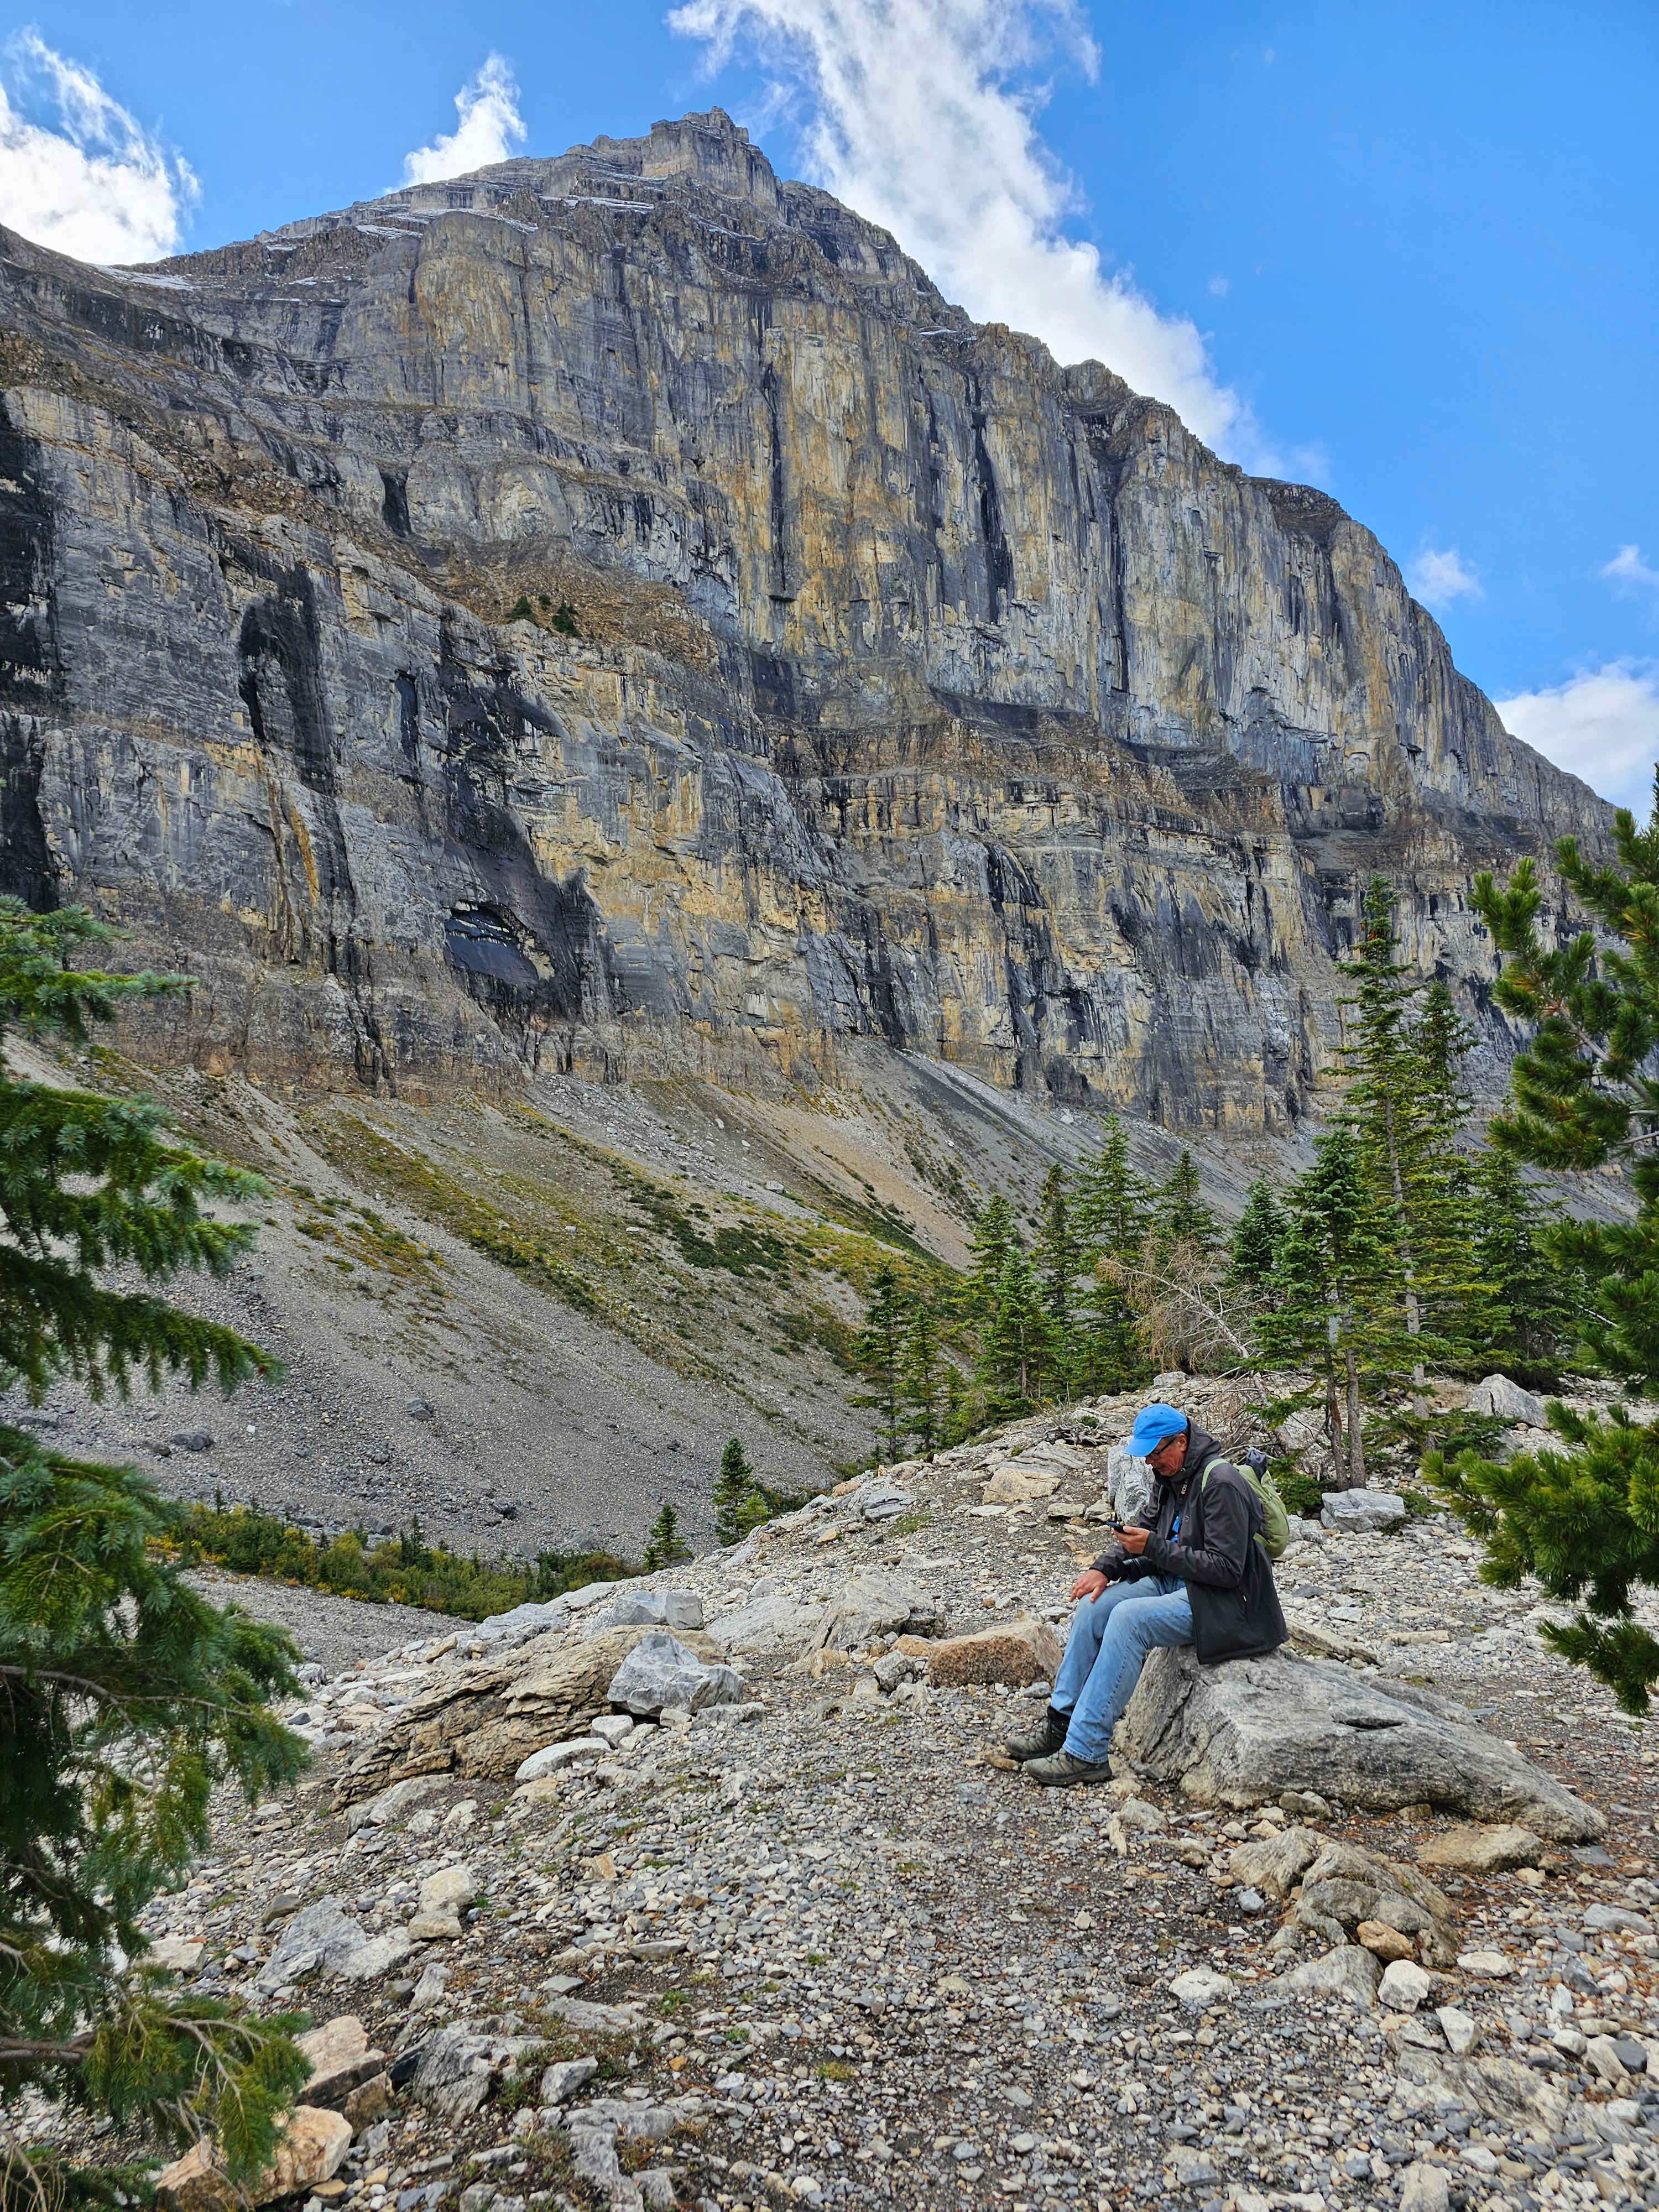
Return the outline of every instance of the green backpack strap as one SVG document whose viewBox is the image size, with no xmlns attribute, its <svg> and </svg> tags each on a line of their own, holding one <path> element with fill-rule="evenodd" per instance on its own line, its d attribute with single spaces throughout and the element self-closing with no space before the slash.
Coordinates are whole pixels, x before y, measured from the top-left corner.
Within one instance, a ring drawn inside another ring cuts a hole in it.
<svg viewBox="0 0 1659 2212">
<path fill-rule="evenodd" d="M 1226 1465 L 1245 1483 L 1262 1508 L 1263 1525 L 1255 1537 L 1270 1560 L 1277 1561 L 1287 1548 L 1289 1539 L 1288 1515 L 1282 1498 L 1270 1477 L 1257 1477 L 1250 1468 L 1240 1467 L 1219 1455 L 1205 1465 L 1200 1477 L 1201 1490 L 1215 1466 Z"/>
</svg>

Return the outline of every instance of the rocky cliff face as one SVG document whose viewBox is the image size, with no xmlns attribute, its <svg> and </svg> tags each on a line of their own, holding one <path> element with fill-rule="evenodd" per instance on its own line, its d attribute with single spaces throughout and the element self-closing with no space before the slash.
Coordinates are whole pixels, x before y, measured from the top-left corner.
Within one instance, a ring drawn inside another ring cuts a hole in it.
<svg viewBox="0 0 1659 2212">
<path fill-rule="evenodd" d="M 5 886 L 39 902 L 84 897 L 202 986 L 156 1048 L 289 1081 L 357 1077 L 409 1094 L 545 1064 L 607 1074 L 825 1073 L 855 1036 L 954 1061 L 990 1082 L 1229 1134 L 1293 1126 L 1329 1045 L 1334 972 L 1364 875 L 1395 876 L 1411 951 L 1453 980 L 1500 1048 L 1482 994 L 1492 961 L 1466 905 L 1472 869 L 1603 824 L 1601 801 L 1506 735 L 1376 540 L 1319 492 L 1246 477 L 1097 364 L 1060 369 L 1038 343 L 949 307 L 886 234 L 771 167 L 719 111 L 546 161 L 524 160 L 143 270 L 94 270 L 0 234 Z"/>
</svg>

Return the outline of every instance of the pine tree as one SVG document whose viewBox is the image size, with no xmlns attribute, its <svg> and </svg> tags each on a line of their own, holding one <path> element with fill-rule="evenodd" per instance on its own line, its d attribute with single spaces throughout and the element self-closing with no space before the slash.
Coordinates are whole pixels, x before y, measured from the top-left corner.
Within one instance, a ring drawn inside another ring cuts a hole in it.
<svg viewBox="0 0 1659 2212">
<path fill-rule="evenodd" d="M 1230 1244 L 1227 1275 L 1231 1283 L 1265 1294 L 1273 1278 L 1279 1247 L 1287 1225 L 1268 1178 L 1263 1174 L 1252 1182 Z"/>
<path fill-rule="evenodd" d="M 1115 1114 L 1100 1117 L 1101 1139 L 1100 1148 L 1079 1170 L 1073 1206 L 1074 1230 L 1085 1252 L 1100 1253 L 1126 1262 L 1139 1254 L 1150 1224 L 1151 1188 L 1128 1164 L 1126 1134 Z"/>
<path fill-rule="evenodd" d="M 1008 1258 L 998 1282 L 994 1315 L 981 1333 L 976 1375 L 986 1389 L 988 1410 L 1005 1418 L 1030 1409 L 1043 1395 L 1051 1375 L 1054 1342 L 1054 1326 L 1044 1304 L 1040 1283 L 1029 1256 L 1018 1251 Z"/>
<path fill-rule="evenodd" d="M 1394 891 L 1384 878 L 1372 877 L 1364 896 L 1355 957 L 1341 965 L 1355 988 L 1343 1000 L 1345 1038 L 1340 1055 L 1349 1079 L 1340 1110 L 1356 1137 L 1359 1169 L 1370 1188 L 1381 1284 L 1399 1304 L 1406 1334 L 1417 1342 L 1411 1366 L 1420 1384 L 1425 1353 L 1449 1351 L 1474 1284 L 1462 1167 L 1455 1144 L 1468 1108 L 1457 1086 L 1457 1061 L 1465 1045 L 1448 994 L 1433 993 L 1417 1022 L 1410 1019 L 1412 1003 L 1423 987 L 1396 957 Z"/>
<path fill-rule="evenodd" d="M 1534 1038 L 1512 1066 L 1512 1104 L 1490 1125 L 1489 1139 L 1501 1151 L 1547 1170 L 1626 1168 L 1638 1205 L 1633 1220 L 1562 1224 L 1545 1232 L 1545 1247 L 1559 1264 L 1582 1268 L 1590 1289 L 1584 1336 L 1612 1370 L 1650 1389 L 1659 1377 L 1659 771 L 1652 816 L 1642 830 L 1626 809 L 1614 815 L 1614 862 L 1586 863 L 1571 838 L 1557 845 L 1559 872 L 1612 945 L 1588 928 L 1565 944 L 1539 936 L 1540 895 L 1532 862 L 1523 860 L 1504 890 L 1485 873 L 1475 880 L 1474 902 L 1505 960 L 1493 994 L 1504 1010 L 1534 1024 Z M 1580 1605 L 1573 1621 L 1540 1632 L 1555 1649 L 1611 1686 L 1626 1711 L 1644 1713 L 1659 1674 L 1659 1640 L 1632 1617 L 1635 1593 L 1659 1587 L 1659 1428 L 1633 1424 L 1620 1407 L 1607 1419 L 1583 1418 L 1554 1403 L 1548 1418 L 1564 1448 L 1518 1453 L 1501 1466 L 1465 1451 L 1449 1466 L 1431 1455 L 1425 1471 L 1488 1544 L 1484 1578 L 1507 1589 L 1535 1574 L 1549 1598 Z"/>
<path fill-rule="evenodd" d="M 901 1370 L 907 1319 L 906 1304 L 895 1270 L 884 1262 L 875 1270 L 862 1328 L 854 1343 L 853 1358 L 858 1370 L 872 1386 L 867 1392 L 853 1395 L 849 1402 L 875 1410 L 879 1433 L 890 1460 L 900 1457 L 901 1406 Z"/>
<path fill-rule="evenodd" d="M 665 1500 L 649 1534 L 642 1563 L 647 1572 L 653 1572 L 669 1565 L 684 1554 L 679 1536 L 677 1511 L 672 1502 Z"/>
<path fill-rule="evenodd" d="M 1471 1213 L 1475 1263 L 1482 1293 L 1470 1316 L 1484 1360 L 1533 1387 L 1554 1385 L 1581 1333 L 1589 1307 L 1588 1285 L 1579 1267 L 1563 1264 L 1549 1247 L 1552 1231 L 1559 1226 L 1559 1209 L 1544 1200 L 1525 1178 L 1513 1156 L 1488 1145 L 1477 1155 L 1471 1170 Z"/>
<path fill-rule="evenodd" d="M 1265 1366 L 1310 1367 L 1318 1378 L 1340 1486 L 1364 1486 L 1364 1401 L 1369 1380 L 1396 1371 L 1406 1340 L 1395 1322 L 1387 1293 L 1388 1228 L 1364 1171 L 1358 1141 L 1350 1125 L 1340 1123 L 1316 1139 L 1315 1164 L 1293 1185 L 1287 1200 L 1287 1224 L 1278 1245 L 1268 1309 L 1256 1319 L 1257 1339 Z"/>
<path fill-rule="evenodd" d="M 917 1450 L 930 1455 L 942 1442 L 946 1364 L 939 1354 L 935 1317 L 930 1304 L 921 1298 L 913 1306 L 902 1342 L 899 1369 L 899 1406 L 909 1438 Z"/>
<path fill-rule="evenodd" d="M 1085 1268 L 1085 1251 L 1075 1230 L 1071 1206 L 1070 1178 L 1058 1164 L 1049 1170 L 1041 1194 L 1032 1259 L 1050 1322 L 1056 1382 L 1068 1391 L 1077 1387 L 1073 1378 L 1085 1364 L 1080 1341 L 1079 1291 Z"/>
<path fill-rule="evenodd" d="M 1152 1230 L 1154 1252 L 1166 1257 L 1176 1246 L 1185 1246 L 1206 1257 L 1216 1249 L 1220 1237 L 1213 1212 L 1201 1199 L 1197 1170 L 1189 1151 L 1183 1147 L 1169 1179 L 1158 1191 Z"/>
<path fill-rule="evenodd" d="M 994 1316 L 1000 1280 L 1008 1259 L 1024 1248 L 1008 1200 L 998 1193 L 981 1209 L 969 1238 L 970 1264 L 958 1287 L 957 1303 L 960 1312 L 967 1321 L 982 1327 Z"/>
<path fill-rule="evenodd" d="M 149 1965 L 139 1914 L 159 1890 L 178 1884 L 208 1838 L 210 1791 L 232 1780 L 251 1797 L 294 1778 L 306 1754 L 265 1702 L 295 1687 L 291 1640 L 231 1607 L 221 1611 L 185 1584 L 164 1551 L 180 1516 L 136 1470 L 68 1459 L 21 1428 L 0 1425 L 0 2081 L 8 2100 L 31 2088 L 94 2110 L 165 2143 L 216 2136 L 228 2177 L 245 2183 L 268 2164 L 284 2109 L 307 2070 L 283 2018 L 259 2021 L 173 1984 Z M 125 1395 L 134 1375 L 232 1383 L 273 1365 L 234 1332 L 175 1311 L 153 1292 L 109 1289 L 94 1272 L 120 1266 L 155 1283 L 189 1267 L 222 1275 L 252 1240 L 247 1230 L 204 1215 L 204 1201 L 252 1199 L 258 1182 L 171 1142 L 154 1106 L 15 1080 L 0 1063 L 0 1379 L 38 1400 L 65 1374 Z M 0 1028 L 81 1040 L 127 1002 L 185 988 L 179 980 L 71 969 L 72 957 L 113 935 L 80 908 L 40 915 L 0 900 Z M 0 2203 L 106 2205 L 131 2171 L 68 2165 L 12 2137 L 0 2147 Z"/>
<path fill-rule="evenodd" d="M 724 1446 L 712 1495 L 716 1541 L 726 1547 L 741 1541 L 755 1524 L 752 1507 L 760 1492 L 740 1439 L 734 1436 Z"/>
</svg>

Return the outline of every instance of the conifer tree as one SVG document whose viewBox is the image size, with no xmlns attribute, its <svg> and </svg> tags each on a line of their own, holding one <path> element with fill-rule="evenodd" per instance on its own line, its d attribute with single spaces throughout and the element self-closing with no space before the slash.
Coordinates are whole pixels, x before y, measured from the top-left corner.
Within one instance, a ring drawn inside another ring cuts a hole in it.
<svg viewBox="0 0 1659 2212">
<path fill-rule="evenodd" d="M 293 1644 L 283 1632 L 210 1603 L 184 1583 L 161 1549 L 179 1516 L 136 1470 L 71 1459 L 10 1425 L 0 1425 L 0 2099 L 37 2089 L 172 2145 L 214 2136 L 229 2181 L 246 2183 L 267 2165 L 286 2106 L 307 2070 L 283 2018 L 255 2021 L 234 2006 L 173 1989 L 171 1977 L 149 1966 L 140 1913 L 157 1891 L 179 1882 L 208 1838 L 210 1792 L 232 1780 L 251 1797 L 294 1777 L 306 1755 L 265 1701 L 295 1686 Z M 252 1199 L 263 1187 L 171 1141 L 154 1106 L 17 1080 L 0 1066 L 0 1388 L 21 1384 L 33 1402 L 65 1374 L 125 1395 L 134 1376 L 230 1385 L 272 1364 L 235 1332 L 174 1310 L 154 1292 L 112 1289 L 99 1274 L 118 1266 L 154 1284 L 189 1267 L 222 1276 L 252 1242 L 248 1230 L 205 1213 L 205 1202 Z M 71 968 L 72 958 L 113 935 L 78 907 L 44 915 L 0 900 L 0 1029 L 82 1040 L 124 1004 L 185 987 L 179 980 Z M 63 2161 L 0 2133 L 0 2203 L 107 2205 L 132 2172 Z"/>
<path fill-rule="evenodd" d="M 1070 1178 L 1058 1164 L 1048 1172 L 1041 1194 L 1032 1257 L 1049 1321 L 1056 1378 L 1063 1388 L 1073 1389 L 1073 1373 L 1079 1365 L 1078 1290 L 1084 1267 L 1084 1251 L 1073 1224 L 1071 1206 Z"/>
<path fill-rule="evenodd" d="M 999 1283 L 1008 1259 L 1024 1248 L 1008 1200 L 998 1193 L 981 1209 L 969 1238 L 970 1264 L 959 1286 L 957 1305 L 964 1318 L 981 1327 L 995 1314 Z"/>
<path fill-rule="evenodd" d="M 1457 1062 L 1464 1046 L 1449 994 L 1433 992 L 1417 1022 L 1411 1018 L 1413 1000 L 1424 988 L 1396 956 L 1394 890 L 1378 875 L 1366 887 L 1354 957 L 1341 965 L 1355 988 L 1341 1002 L 1345 1017 L 1342 1058 L 1348 1077 L 1340 1114 L 1355 1134 L 1359 1170 L 1370 1187 L 1379 1280 L 1399 1303 L 1406 1335 L 1417 1341 L 1411 1365 L 1419 1383 L 1426 1352 L 1449 1349 L 1458 1314 L 1474 1288 L 1462 1168 L 1455 1143 L 1468 1109 L 1458 1087 Z"/>
<path fill-rule="evenodd" d="M 644 1553 L 643 1565 L 647 1572 L 653 1572 L 669 1565 L 684 1555 L 678 1528 L 677 1510 L 671 1501 L 665 1501 L 650 1532 Z"/>
<path fill-rule="evenodd" d="M 1532 863 L 1523 859 L 1503 890 L 1486 874 L 1475 881 L 1474 902 L 1505 960 L 1493 994 L 1505 1010 L 1534 1024 L 1533 1039 L 1512 1066 L 1512 1104 L 1490 1125 L 1491 1142 L 1516 1158 L 1550 1170 L 1626 1169 L 1638 1204 L 1632 1220 L 1559 1224 L 1544 1239 L 1559 1262 L 1582 1267 L 1589 1285 L 1584 1336 L 1612 1371 L 1650 1389 L 1659 1378 L 1659 772 L 1653 814 L 1642 830 L 1626 809 L 1615 814 L 1613 861 L 1587 862 L 1571 837 L 1556 847 L 1560 874 L 1612 945 L 1586 929 L 1565 943 L 1538 933 L 1540 893 Z M 1501 1466 L 1465 1451 L 1449 1466 L 1431 1455 L 1425 1470 L 1488 1544 L 1485 1578 L 1506 1589 L 1534 1573 L 1549 1597 L 1580 1605 L 1571 1623 L 1542 1629 L 1547 1642 L 1611 1686 L 1627 1711 L 1644 1712 L 1659 1674 L 1659 1641 L 1634 1619 L 1635 1594 L 1659 1587 L 1659 1428 L 1634 1424 L 1620 1407 L 1607 1419 L 1581 1417 L 1557 1402 L 1548 1412 L 1561 1447 L 1518 1453 Z"/>
<path fill-rule="evenodd" d="M 884 1262 L 874 1273 L 864 1323 L 854 1346 L 854 1358 L 859 1371 L 872 1387 L 866 1392 L 852 1395 L 850 1402 L 873 1408 L 889 1459 L 899 1457 L 901 1448 L 901 1375 L 908 1316 L 905 1299 L 894 1268 Z"/>
<path fill-rule="evenodd" d="M 1471 1164 L 1472 1231 L 1481 1298 L 1472 1317 L 1484 1359 L 1528 1386 L 1554 1385 L 1577 1337 L 1587 1304 L 1587 1286 L 1577 1267 L 1564 1267 L 1547 1245 L 1549 1231 L 1559 1223 L 1559 1209 L 1546 1203 L 1524 1177 L 1513 1155 L 1487 1145 Z"/>
<path fill-rule="evenodd" d="M 763 1519 L 765 1501 L 760 1493 L 741 1440 L 734 1435 L 724 1446 L 712 1495 L 714 1504 L 716 1541 L 726 1547 L 741 1541 L 755 1524 L 754 1505 L 759 1498 Z"/>
<path fill-rule="evenodd" d="M 946 1363 L 940 1357 L 934 1313 L 925 1297 L 914 1304 L 903 1335 L 899 1365 L 899 1400 L 901 1413 L 911 1442 L 921 1454 L 931 1454 L 942 1441 Z"/>
<path fill-rule="evenodd" d="M 1315 1163 L 1289 1192 L 1286 1227 L 1278 1246 L 1268 1310 L 1257 1318 L 1257 1334 L 1264 1364 L 1312 1368 L 1323 1399 L 1340 1486 L 1364 1486 L 1364 1401 L 1368 1379 L 1398 1367 L 1403 1340 L 1391 1310 L 1385 1279 L 1389 1250 L 1385 1224 L 1363 1169 L 1358 1141 L 1351 1126 L 1340 1122 L 1316 1139 Z"/>
<path fill-rule="evenodd" d="M 1268 1178 L 1264 1174 L 1253 1181 L 1231 1241 L 1227 1273 L 1230 1282 L 1257 1292 L 1267 1292 L 1273 1274 L 1279 1246 L 1287 1225 Z"/>
<path fill-rule="evenodd" d="M 997 1285 L 995 1313 L 981 1334 L 976 1375 L 986 1389 L 988 1410 L 1005 1418 L 1029 1409 L 1042 1396 L 1051 1375 L 1055 1334 L 1030 1258 L 1023 1252 L 1016 1252 L 1006 1260 Z"/>
<path fill-rule="evenodd" d="M 1098 1150 L 1079 1169 L 1073 1206 L 1074 1230 L 1085 1250 L 1127 1261 L 1139 1254 L 1150 1224 L 1150 1188 L 1129 1164 L 1126 1136 L 1116 1114 L 1100 1116 L 1101 1142 Z"/>
<path fill-rule="evenodd" d="M 1152 1233 L 1154 1252 L 1165 1257 L 1176 1245 L 1189 1247 L 1196 1253 L 1206 1256 L 1214 1252 L 1220 1237 L 1213 1211 L 1201 1200 L 1197 1170 L 1189 1151 L 1183 1147 L 1168 1181 L 1158 1190 Z"/>
</svg>

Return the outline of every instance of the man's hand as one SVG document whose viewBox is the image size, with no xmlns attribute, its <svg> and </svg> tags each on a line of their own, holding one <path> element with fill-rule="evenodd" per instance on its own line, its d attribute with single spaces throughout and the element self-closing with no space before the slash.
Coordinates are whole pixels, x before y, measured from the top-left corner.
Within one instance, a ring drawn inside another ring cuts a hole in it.
<svg viewBox="0 0 1659 2212">
<path fill-rule="evenodd" d="M 1117 1540 L 1126 1553 L 1132 1557 L 1139 1557 L 1144 1553 L 1151 1531 L 1144 1528 L 1131 1526 L 1121 1529 Z"/>
<path fill-rule="evenodd" d="M 1108 1586 L 1108 1577 L 1098 1569 L 1091 1567 L 1081 1573 L 1073 1586 L 1070 1595 L 1073 1601 L 1094 1601 Z"/>
</svg>

